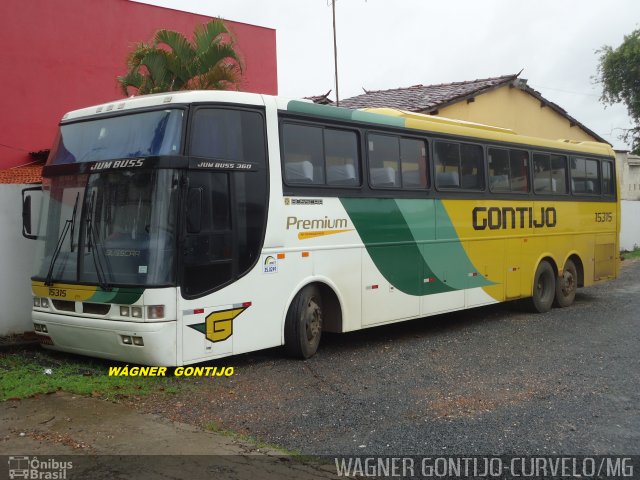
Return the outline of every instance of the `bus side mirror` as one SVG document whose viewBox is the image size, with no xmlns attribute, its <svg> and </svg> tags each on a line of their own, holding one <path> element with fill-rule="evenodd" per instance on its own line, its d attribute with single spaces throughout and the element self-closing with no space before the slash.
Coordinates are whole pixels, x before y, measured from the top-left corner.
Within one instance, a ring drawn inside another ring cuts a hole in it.
<svg viewBox="0 0 640 480">
<path fill-rule="evenodd" d="M 187 233 L 199 233 L 201 230 L 202 208 L 202 201 L 203 191 L 201 187 L 196 188 L 191 188 L 188 190 L 187 201 Z"/>
<path fill-rule="evenodd" d="M 22 235 L 26 238 L 33 240 L 37 239 L 39 236 L 32 234 L 32 195 L 27 192 L 36 191 L 42 191 L 42 187 L 40 186 L 38 187 L 33 187 L 27 188 L 22 190 Z"/>
</svg>

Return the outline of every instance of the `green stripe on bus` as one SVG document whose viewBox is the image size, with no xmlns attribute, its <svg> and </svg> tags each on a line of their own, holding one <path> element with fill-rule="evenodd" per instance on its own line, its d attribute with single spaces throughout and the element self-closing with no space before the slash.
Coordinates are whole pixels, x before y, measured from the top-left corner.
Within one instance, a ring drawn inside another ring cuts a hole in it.
<svg viewBox="0 0 640 480">
<path fill-rule="evenodd" d="M 363 242 L 376 267 L 389 283 L 399 290 L 409 295 L 419 296 L 450 291 L 455 289 L 441 281 L 425 261 L 423 256 L 406 221 L 395 200 L 391 199 L 366 199 L 342 198 L 341 201 Z M 432 281 L 425 282 L 425 278 Z"/>
<path fill-rule="evenodd" d="M 415 240 L 419 245 L 424 260 L 439 279 L 446 279 L 447 285 L 456 289 L 461 289 L 487 286 L 494 283 L 480 275 L 474 276 L 469 275 L 477 270 L 463 248 L 456 231 L 444 206 L 440 200 L 410 200 L 398 199 L 396 201 Z"/>
<path fill-rule="evenodd" d="M 132 288 L 131 289 L 119 288 L 115 288 L 111 291 L 105 291 L 98 287 L 98 289 L 89 300 L 90 301 L 98 303 L 113 303 L 127 305 L 133 304 L 141 297 L 144 290 Z"/>
<path fill-rule="evenodd" d="M 294 100 L 288 102 L 287 107 L 288 111 L 341 120 L 366 122 L 397 127 L 405 127 L 405 119 L 401 117 L 395 117 L 345 108 L 322 105 Z"/>
</svg>

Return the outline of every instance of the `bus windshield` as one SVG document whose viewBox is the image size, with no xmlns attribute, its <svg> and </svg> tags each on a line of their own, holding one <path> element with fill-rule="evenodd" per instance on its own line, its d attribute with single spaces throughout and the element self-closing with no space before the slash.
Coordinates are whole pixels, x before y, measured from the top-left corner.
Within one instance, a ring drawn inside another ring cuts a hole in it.
<svg viewBox="0 0 640 480">
<path fill-rule="evenodd" d="M 36 257 L 36 277 L 47 282 L 73 282 L 95 284 L 108 288 L 112 285 L 170 285 L 175 283 L 174 254 L 176 231 L 178 196 L 178 173 L 173 170 L 160 170 L 112 171 L 80 176 L 59 176 L 45 182 L 45 203 L 41 222 L 38 253 Z"/>
<path fill-rule="evenodd" d="M 166 155 L 176 155 L 180 153 L 183 119 L 183 109 L 166 109 L 106 118 L 62 125 L 54 148 L 47 163 L 51 165 L 90 162 L 127 158 Z"/>
</svg>

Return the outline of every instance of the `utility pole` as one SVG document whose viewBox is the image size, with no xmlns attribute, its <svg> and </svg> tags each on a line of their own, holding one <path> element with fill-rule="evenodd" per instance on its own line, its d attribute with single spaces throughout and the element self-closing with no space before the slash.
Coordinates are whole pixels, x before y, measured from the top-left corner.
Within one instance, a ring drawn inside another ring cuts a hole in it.
<svg viewBox="0 0 640 480">
<path fill-rule="evenodd" d="M 333 32 L 334 54 L 334 61 L 335 79 L 336 101 L 336 106 L 339 106 L 339 99 L 338 78 L 338 74 L 337 51 L 336 28 L 335 4 L 337 0 L 332 0 L 333 28 Z"/>
</svg>

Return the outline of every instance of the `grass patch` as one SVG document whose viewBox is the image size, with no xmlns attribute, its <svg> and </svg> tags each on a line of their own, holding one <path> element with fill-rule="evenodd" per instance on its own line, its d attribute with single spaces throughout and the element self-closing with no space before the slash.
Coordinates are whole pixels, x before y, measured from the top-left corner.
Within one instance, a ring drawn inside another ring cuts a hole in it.
<svg viewBox="0 0 640 480">
<path fill-rule="evenodd" d="M 217 434 L 222 435 L 254 445 L 257 449 L 266 449 L 276 451 L 282 454 L 299 457 L 302 454 L 297 450 L 289 450 L 284 447 L 277 445 L 264 442 L 252 436 L 238 433 L 224 428 L 214 421 L 211 421 L 205 425 L 206 429 Z"/>
<path fill-rule="evenodd" d="M 640 248 L 637 248 L 631 251 L 625 251 L 621 252 L 621 256 L 623 260 L 638 258 L 640 258 Z"/>
<path fill-rule="evenodd" d="M 160 391 L 168 393 L 176 393 L 187 385 L 171 377 L 108 377 L 109 362 L 36 349 L 17 350 L 0 352 L 0 402 L 12 398 L 22 398 L 61 390 L 82 395 L 94 395 L 109 399 L 114 399 L 122 396 L 143 395 Z"/>
</svg>

